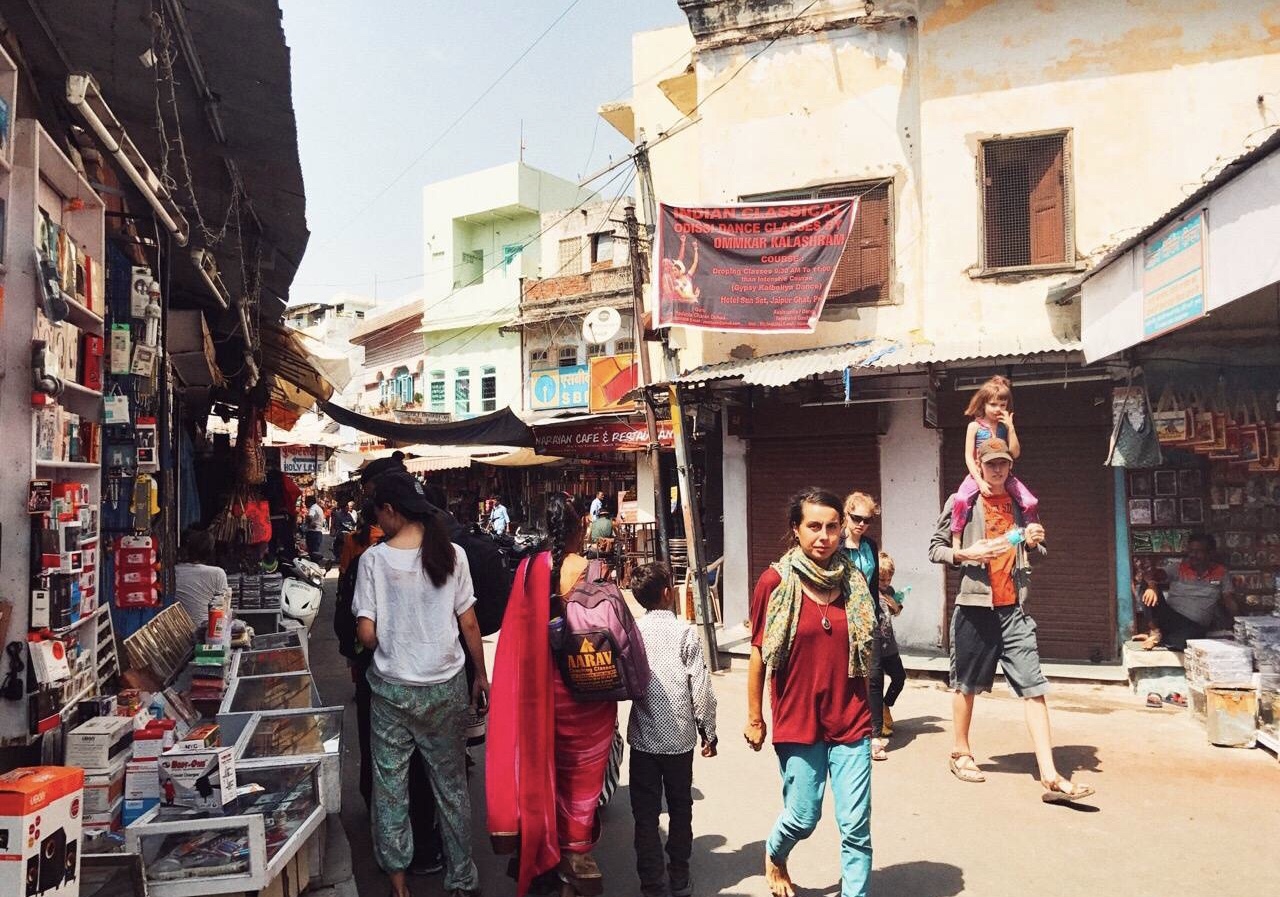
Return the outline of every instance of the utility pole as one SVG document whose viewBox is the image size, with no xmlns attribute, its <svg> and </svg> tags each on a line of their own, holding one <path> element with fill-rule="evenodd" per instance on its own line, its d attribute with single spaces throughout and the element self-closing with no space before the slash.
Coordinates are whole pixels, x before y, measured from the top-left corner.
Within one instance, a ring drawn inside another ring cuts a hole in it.
<svg viewBox="0 0 1280 897">
<path fill-rule="evenodd" d="M 663 496 L 657 423 L 652 398 L 648 390 L 652 382 L 648 351 L 644 338 L 643 297 L 644 263 L 639 244 L 639 229 L 634 203 L 628 200 L 624 213 L 624 219 L 628 237 L 632 282 L 632 293 L 633 324 L 644 397 L 643 401 L 646 418 L 648 441 L 648 458 L 654 493 L 657 545 L 655 555 L 659 561 L 669 560 L 669 539 L 667 531 L 665 504 L 667 499 Z"/>
<path fill-rule="evenodd" d="M 691 455 L 679 385 L 675 382 L 679 363 L 664 330 L 660 337 L 664 362 L 664 371 L 667 381 L 677 467 L 679 495 L 688 549 L 688 568 L 692 571 L 697 622 L 710 671 L 719 670 L 717 639 L 706 577 L 705 544 L 702 531 L 700 498 L 693 487 Z M 642 132 L 634 156 L 642 198 L 647 212 L 650 243 L 652 249 L 652 230 L 657 224 L 657 213 L 646 143 Z M 628 221 L 634 221 L 634 206 L 628 206 Z M 646 405 L 652 415 L 652 402 L 646 389 Z M 633 267 L 637 252 L 633 236 Z M 652 382 L 645 371 L 645 386 Z M 636 287 L 637 310 L 641 301 Z"/>
</svg>

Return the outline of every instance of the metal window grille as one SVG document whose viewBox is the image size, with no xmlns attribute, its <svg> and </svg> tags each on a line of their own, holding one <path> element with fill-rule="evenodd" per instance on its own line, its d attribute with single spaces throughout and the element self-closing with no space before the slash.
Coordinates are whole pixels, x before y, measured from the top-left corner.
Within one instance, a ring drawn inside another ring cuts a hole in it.
<svg viewBox="0 0 1280 897">
<path fill-rule="evenodd" d="M 468 368 L 460 368 L 455 371 L 454 396 L 455 414 L 470 414 L 470 373 Z"/>
<path fill-rule="evenodd" d="M 558 351 L 558 366 L 562 368 L 565 367 L 572 367 L 578 365 L 578 348 L 575 346 L 563 346 Z"/>
<path fill-rule="evenodd" d="M 615 344 L 615 354 L 628 354 L 634 352 L 635 344 L 633 339 L 618 339 Z"/>
<path fill-rule="evenodd" d="M 1073 234 L 1069 204 L 1070 172 L 1065 132 L 1027 137 L 990 140 L 982 144 L 980 159 L 983 212 L 983 268 L 991 270 L 1063 265 L 1072 261 Z"/>
<path fill-rule="evenodd" d="M 496 380 L 496 369 L 492 367 L 486 367 L 482 369 L 481 392 L 482 411 L 489 412 L 496 410 L 496 399 L 497 395 Z"/>
<path fill-rule="evenodd" d="M 548 352 L 546 349 L 532 350 L 529 355 L 530 367 L 532 368 L 548 361 Z"/>
<path fill-rule="evenodd" d="M 434 371 L 431 373 L 430 392 L 430 400 L 431 410 L 437 412 L 443 412 L 445 409 L 446 397 L 446 390 L 445 375 L 444 371 Z"/>
<path fill-rule="evenodd" d="M 587 347 L 587 356 L 589 359 L 599 357 L 606 355 L 606 348 L 604 344 L 590 343 Z"/>
<path fill-rule="evenodd" d="M 559 267 L 556 274 L 580 274 L 582 269 L 581 237 L 566 238 L 559 241 Z"/>
</svg>

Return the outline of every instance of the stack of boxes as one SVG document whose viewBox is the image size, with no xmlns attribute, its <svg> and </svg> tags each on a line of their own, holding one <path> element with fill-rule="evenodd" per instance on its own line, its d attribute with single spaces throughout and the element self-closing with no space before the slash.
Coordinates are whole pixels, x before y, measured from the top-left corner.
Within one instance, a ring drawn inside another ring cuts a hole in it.
<svg viewBox="0 0 1280 897">
<path fill-rule="evenodd" d="M 217 724 L 205 724 L 191 729 L 185 738 L 159 757 L 159 785 L 161 816 L 171 812 L 182 812 L 196 810 L 218 813 L 235 798 L 237 789 L 233 747 L 220 747 L 220 732 Z"/>
<path fill-rule="evenodd" d="M 85 839 L 97 837 L 121 828 L 125 786 L 125 766 L 131 755 L 134 737 L 134 719 L 125 716 L 107 715 L 91 718 L 69 733 L 66 742 L 65 764 L 84 769 L 84 810 L 82 824 Z"/>
<path fill-rule="evenodd" d="M 226 681 L 226 667 L 228 660 L 228 651 L 223 643 L 215 644 L 196 644 L 193 662 L 193 674 L 188 698 L 192 701 L 220 702 L 224 694 Z"/>
<path fill-rule="evenodd" d="M 175 744 L 175 721 L 153 719 L 142 729 L 135 733 L 132 758 L 126 765 L 124 791 L 124 824 L 127 826 L 158 805 L 160 797 L 159 774 L 159 759 L 165 750 Z"/>
<path fill-rule="evenodd" d="M 79 894 L 82 791 L 84 776 L 82 769 L 65 767 L 31 767 L 15 769 L 0 776 L 0 895 L 39 895 L 43 897 L 74 897 Z"/>
</svg>

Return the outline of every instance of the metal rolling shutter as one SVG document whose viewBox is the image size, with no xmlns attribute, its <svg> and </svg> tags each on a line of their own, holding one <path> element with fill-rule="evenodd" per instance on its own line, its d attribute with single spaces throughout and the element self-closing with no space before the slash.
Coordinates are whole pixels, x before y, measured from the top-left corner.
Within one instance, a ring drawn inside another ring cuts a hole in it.
<svg viewBox="0 0 1280 897">
<path fill-rule="evenodd" d="M 768 565 L 779 558 L 785 549 L 786 518 L 789 501 L 793 494 L 806 487 L 817 486 L 830 489 L 842 498 L 849 492 L 859 490 L 880 496 L 880 468 L 877 438 L 874 434 L 777 439 L 755 438 L 750 441 L 748 460 L 748 529 L 750 564 L 750 581 L 752 585 Z M 872 537 L 878 539 L 878 527 L 872 527 Z"/>
<path fill-rule="evenodd" d="M 1113 489 L 1111 469 L 1101 464 L 1110 435 L 1105 419 L 1096 424 L 1092 395 L 1023 388 L 1017 391 L 1017 423 L 1024 454 L 1015 465 L 1016 474 L 1040 500 L 1041 520 L 1048 534 L 1047 557 L 1035 557 L 1028 611 L 1037 622 L 1040 653 L 1045 660 L 1110 661 L 1117 656 L 1115 611 Z M 963 462 L 964 429 L 946 429 L 943 442 L 944 489 L 955 490 L 966 474 Z M 947 626 L 959 579 L 958 573 L 947 571 Z"/>
</svg>

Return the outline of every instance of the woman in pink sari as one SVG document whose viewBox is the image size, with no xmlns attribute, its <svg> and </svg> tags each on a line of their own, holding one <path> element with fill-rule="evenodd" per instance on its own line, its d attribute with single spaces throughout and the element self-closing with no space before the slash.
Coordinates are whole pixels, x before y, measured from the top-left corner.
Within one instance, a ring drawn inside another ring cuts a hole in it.
<svg viewBox="0 0 1280 897">
<path fill-rule="evenodd" d="M 550 627 L 563 624 L 563 597 L 585 576 L 588 562 L 581 554 L 584 516 L 569 495 L 557 492 L 548 497 L 546 516 L 547 541 L 542 552 L 521 562 L 504 618 L 494 663 L 486 770 L 488 828 L 496 853 L 516 853 L 509 871 L 517 881 L 517 894 L 522 897 L 535 885 L 539 890 L 559 880 L 584 897 L 596 897 L 604 892 L 601 872 L 590 852 L 601 832 L 597 811 L 616 723 L 617 702 L 579 702 L 570 695 L 554 664 L 550 646 Z"/>
</svg>

